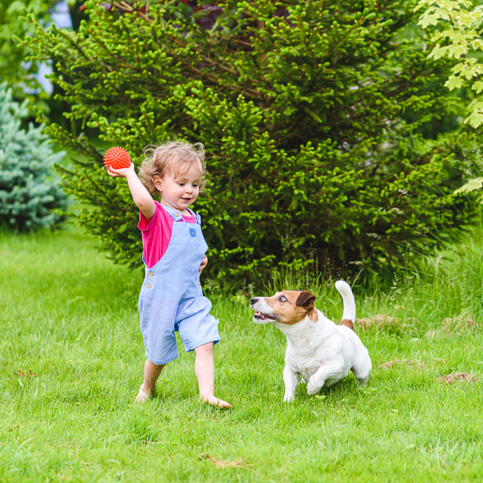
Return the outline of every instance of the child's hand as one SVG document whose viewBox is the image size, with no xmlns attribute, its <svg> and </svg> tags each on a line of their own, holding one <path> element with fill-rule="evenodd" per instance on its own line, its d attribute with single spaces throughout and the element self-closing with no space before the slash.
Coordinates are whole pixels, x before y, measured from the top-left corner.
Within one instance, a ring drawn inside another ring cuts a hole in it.
<svg viewBox="0 0 483 483">
<path fill-rule="evenodd" d="M 113 177 L 127 177 L 128 173 L 132 171 L 134 172 L 134 164 L 131 162 L 130 166 L 127 168 L 115 169 L 111 167 L 108 167 L 107 170 L 108 174 Z"/>
<path fill-rule="evenodd" d="M 200 275 L 202 271 L 206 266 L 208 262 L 208 259 L 206 255 L 205 255 L 202 262 L 200 267 L 199 269 Z"/>
</svg>

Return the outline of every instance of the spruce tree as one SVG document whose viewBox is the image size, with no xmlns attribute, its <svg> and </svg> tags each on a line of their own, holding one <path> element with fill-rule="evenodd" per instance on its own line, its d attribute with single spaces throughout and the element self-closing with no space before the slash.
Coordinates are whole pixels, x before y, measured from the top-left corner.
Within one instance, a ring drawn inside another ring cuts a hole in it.
<svg viewBox="0 0 483 483">
<path fill-rule="evenodd" d="M 22 128 L 22 120 L 28 115 L 27 100 L 20 105 L 12 99 L 12 90 L 5 83 L 0 85 L 0 225 L 18 231 L 30 231 L 42 228 L 53 228 L 64 218 L 60 211 L 65 210 L 67 203 L 67 198 L 58 184 L 58 180 L 53 169 L 53 164 L 58 162 L 65 156 L 65 152 L 55 153 L 48 137 L 42 133 L 43 126 L 36 126 L 29 124 L 27 129 Z"/>
</svg>

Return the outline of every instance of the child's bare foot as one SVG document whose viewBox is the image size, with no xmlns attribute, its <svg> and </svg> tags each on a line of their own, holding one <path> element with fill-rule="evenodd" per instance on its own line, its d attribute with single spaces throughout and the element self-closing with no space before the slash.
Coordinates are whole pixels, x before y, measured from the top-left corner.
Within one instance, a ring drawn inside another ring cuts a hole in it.
<svg viewBox="0 0 483 483">
<path fill-rule="evenodd" d="M 150 393 L 145 390 L 144 388 L 144 384 L 142 385 L 141 386 L 139 392 L 135 400 L 136 403 L 141 403 L 148 399 L 150 397 Z"/>
<path fill-rule="evenodd" d="M 202 396 L 201 399 L 205 402 L 219 408 L 223 409 L 227 409 L 233 407 L 229 403 L 218 398 L 213 395 L 214 396 Z"/>
</svg>

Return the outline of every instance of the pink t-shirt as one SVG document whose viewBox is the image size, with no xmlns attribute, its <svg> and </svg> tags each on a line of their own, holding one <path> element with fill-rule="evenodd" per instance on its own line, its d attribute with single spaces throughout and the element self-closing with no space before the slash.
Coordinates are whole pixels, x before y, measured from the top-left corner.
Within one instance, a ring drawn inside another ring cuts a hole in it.
<svg viewBox="0 0 483 483">
<path fill-rule="evenodd" d="M 144 260 L 148 268 L 153 267 L 160 260 L 167 250 L 170 240 L 174 221 L 171 215 L 163 207 L 159 202 L 155 201 L 155 212 L 149 223 L 141 211 L 138 226 L 142 233 L 143 248 Z M 194 216 L 183 216 L 184 220 L 189 223 L 196 223 Z"/>
</svg>

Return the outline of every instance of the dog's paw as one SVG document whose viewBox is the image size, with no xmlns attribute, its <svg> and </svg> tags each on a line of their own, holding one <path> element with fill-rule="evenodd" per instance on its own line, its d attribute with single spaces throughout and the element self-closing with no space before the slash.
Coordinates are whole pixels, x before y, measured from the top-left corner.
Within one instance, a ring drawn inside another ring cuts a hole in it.
<svg viewBox="0 0 483 483">
<path fill-rule="evenodd" d="M 295 397 L 294 398 L 294 394 L 288 394 L 287 396 L 287 393 L 284 397 L 284 402 L 290 402 L 294 401 Z"/>
<path fill-rule="evenodd" d="M 366 384 L 369 378 L 369 377 L 362 379 L 358 379 L 359 386 L 364 387 Z"/>
<path fill-rule="evenodd" d="M 316 381 L 314 376 L 311 376 L 307 384 L 307 394 L 310 395 L 314 395 L 318 393 L 320 391 L 321 387 Z"/>
</svg>

